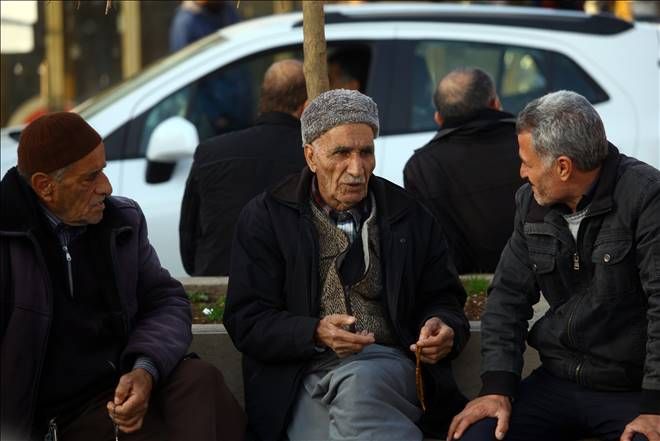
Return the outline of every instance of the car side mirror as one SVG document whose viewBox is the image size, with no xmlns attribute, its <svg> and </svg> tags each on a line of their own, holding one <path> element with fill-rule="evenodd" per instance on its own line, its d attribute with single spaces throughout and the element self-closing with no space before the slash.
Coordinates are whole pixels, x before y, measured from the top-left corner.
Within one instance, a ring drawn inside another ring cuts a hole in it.
<svg viewBox="0 0 660 441">
<path fill-rule="evenodd" d="M 148 142 L 146 156 L 147 160 L 146 181 L 149 183 L 159 183 L 168 181 L 171 177 L 177 161 L 192 157 L 199 142 L 199 138 L 197 130 L 191 122 L 180 116 L 173 116 L 161 122 L 156 126 L 151 135 Z"/>
</svg>

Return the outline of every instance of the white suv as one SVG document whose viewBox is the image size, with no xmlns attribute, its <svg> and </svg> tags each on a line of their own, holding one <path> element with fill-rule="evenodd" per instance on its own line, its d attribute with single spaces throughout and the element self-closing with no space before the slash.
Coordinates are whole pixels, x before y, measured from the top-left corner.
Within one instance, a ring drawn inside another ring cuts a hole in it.
<svg viewBox="0 0 660 441">
<path fill-rule="evenodd" d="M 403 166 L 414 150 L 426 143 L 437 129 L 433 120 L 432 92 L 435 84 L 445 74 L 458 66 L 477 66 L 492 74 L 505 110 L 516 113 L 530 100 L 553 90 L 572 89 L 590 99 L 604 120 L 609 139 L 625 152 L 659 168 L 660 162 L 660 85 L 658 64 L 660 27 L 656 25 L 624 22 L 608 16 L 589 16 L 581 13 L 495 6 L 382 3 L 326 7 L 326 34 L 329 50 L 345 44 L 359 45 L 368 55 L 365 91 L 379 104 L 382 132 L 376 142 L 377 158 L 376 174 L 401 185 Z M 256 115 L 260 82 L 266 68 L 275 60 L 285 57 L 302 57 L 302 13 L 291 13 L 247 21 L 227 28 L 184 49 L 74 109 L 97 129 L 105 140 L 108 162 L 107 173 L 116 193 L 137 199 L 147 216 L 151 239 L 164 265 L 176 276 L 184 275 L 178 248 L 178 227 L 181 198 L 197 141 L 214 134 L 202 114 L 203 100 L 208 100 L 208 82 L 218 76 L 242 78 L 240 99 L 235 97 L 237 88 L 227 89 L 223 105 L 247 108 L 252 116 Z M 2 176 L 15 162 L 19 129 L 6 129 L 2 135 Z"/>
</svg>

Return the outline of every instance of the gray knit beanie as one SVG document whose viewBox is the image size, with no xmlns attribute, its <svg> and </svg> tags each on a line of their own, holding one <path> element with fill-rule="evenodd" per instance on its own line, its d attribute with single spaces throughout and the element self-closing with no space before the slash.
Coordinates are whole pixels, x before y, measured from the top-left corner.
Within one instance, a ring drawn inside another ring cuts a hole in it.
<svg viewBox="0 0 660 441">
<path fill-rule="evenodd" d="M 303 145 L 310 143 L 329 130 L 343 124 L 365 123 L 373 129 L 374 138 L 378 136 L 379 126 L 377 105 L 371 98 L 355 90 L 335 89 L 323 93 L 318 96 L 306 107 L 301 116 L 301 125 Z"/>
</svg>

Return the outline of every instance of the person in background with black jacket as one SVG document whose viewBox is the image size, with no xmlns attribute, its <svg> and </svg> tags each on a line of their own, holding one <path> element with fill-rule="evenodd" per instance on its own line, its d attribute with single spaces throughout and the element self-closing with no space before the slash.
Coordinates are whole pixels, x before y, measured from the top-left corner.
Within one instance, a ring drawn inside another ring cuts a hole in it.
<svg viewBox="0 0 660 441">
<path fill-rule="evenodd" d="M 542 441 L 573 440 L 589 437 L 619 441 L 660 441 L 660 171 L 624 154 L 608 143 L 600 116 L 586 99 L 574 92 L 559 91 L 530 102 L 518 116 L 517 127 L 521 163 L 520 174 L 530 182 L 518 191 L 515 198 L 517 206 L 514 231 L 504 251 L 491 286 L 481 330 L 483 390 L 452 422 L 449 439 L 474 440 Z M 525 342 L 538 350 L 543 365 L 521 382 Z M 542 292 L 551 307 L 528 333 L 528 322 Z"/>
<path fill-rule="evenodd" d="M 185 270 L 192 276 L 224 276 L 229 274 L 230 252 L 234 228 L 241 210 L 249 200 L 285 176 L 299 171 L 305 166 L 299 120 L 307 96 L 302 64 L 299 60 L 283 60 L 273 64 L 266 72 L 263 80 L 260 101 L 260 115 L 253 127 L 212 138 L 200 144 L 197 148 L 183 198 L 179 230 L 180 236 L 180 250 Z"/>
<path fill-rule="evenodd" d="M 244 437 L 245 415 L 227 388 L 218 369 L 204 361 L 185 357 L 192 338 L 190 303 L 181 284 L 162 267 L 149 241 L 144 215 L 135 200 L 110 196 L 113 188 L 104 172 L 106 164 L 104 143 L 98 133 L 76 113 L 59 112 L 40 117 L 22 131 L 18 149 L 18 165 L 7 172 L 0 184 L 0 332 L 2 357 L 0 363 L 0 437 L 4 440 L 165 440 L 236 440 Z"/>
<path fill-rule="evenodd" d="M 450 72 L 439 83 L 433 98 L 436 108 L 435 121 L 442 128 L 429 143 L 415 152 L 404 168 L 404 186 L 423 201 L 442 225 L 450 247 L 450 253 L 459 273 L 493 273 L 501 253 L 513 229 L 514 204 L 513 197 L 516 191 L 523 183 L 518 173 L 517 142 L 513 115 L 503 112 L 491 77 L 484 71 L 474 68 L 461 68 Z"/>
</svg>

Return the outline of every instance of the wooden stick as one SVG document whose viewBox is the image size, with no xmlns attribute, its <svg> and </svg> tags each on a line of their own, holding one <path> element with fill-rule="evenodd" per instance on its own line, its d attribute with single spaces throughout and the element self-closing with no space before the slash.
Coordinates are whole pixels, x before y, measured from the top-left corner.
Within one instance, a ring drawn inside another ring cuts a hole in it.
<svg viewBox="0 0 660 441">
<path fill-rule="evenodd" d="M 417 346 L 416 353 L 416 368 L 415 372 L 416 382 L 416 387 L 417 395 L 421 405 L 422 409 L 425 413 L 426 409 L 424 397 L 424 388 L 422 375 L 421 362 L 421 352 L 422 348 L 419 346 Z"/>
</svg>

